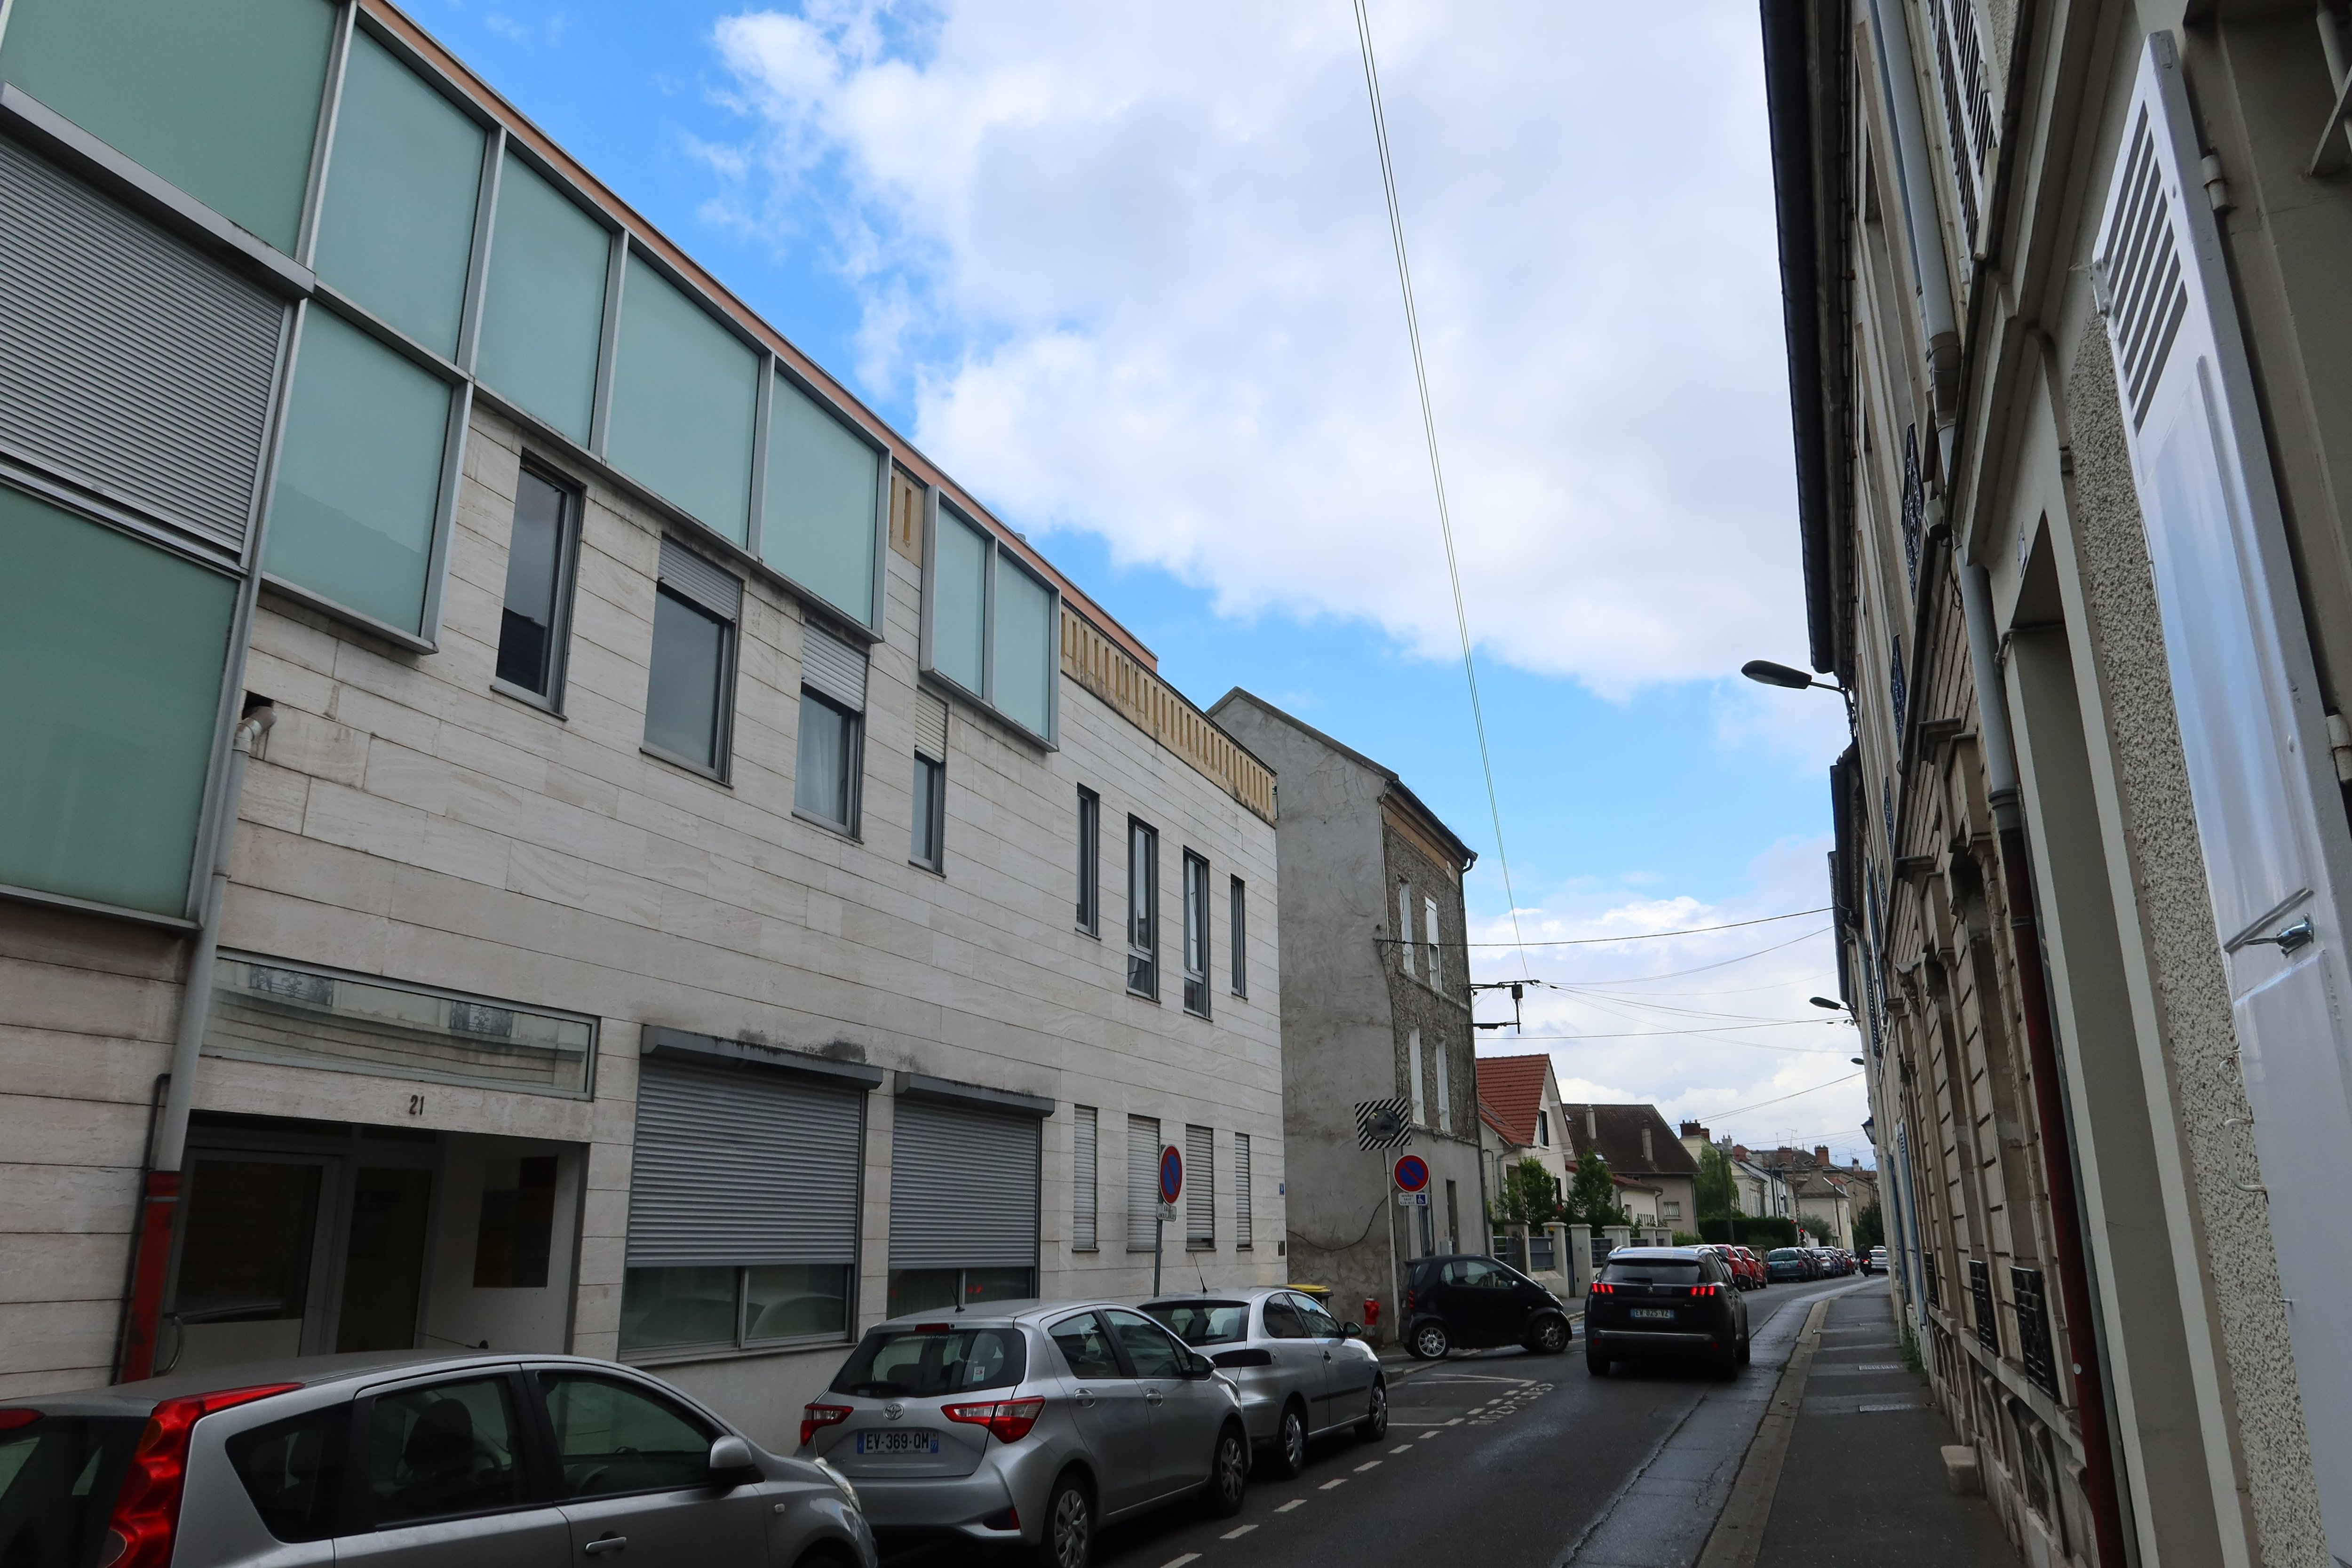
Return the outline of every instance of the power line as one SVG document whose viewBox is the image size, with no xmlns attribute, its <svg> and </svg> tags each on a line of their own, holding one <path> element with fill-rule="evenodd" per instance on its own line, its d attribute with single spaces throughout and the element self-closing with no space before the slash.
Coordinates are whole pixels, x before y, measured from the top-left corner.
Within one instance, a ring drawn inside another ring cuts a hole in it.
<svg viewBox="0 0 2352 1568">
<path fill-rule="evenodd" d="M 1410 345 L 1470 700 L 1494 827 L 1496 854 L 1516 937 L 1519 931 L 1517 911 L 1507 861 L 1496 784 L 1478 689 L 1474 652 L 1463 594 L 1413 292 L 1370 30 L 1364 0 L 1353 0 L 1385 198 L 1399 276 Z M 1522 952 L 1523 978 L 1528 964 Z"/>
<path fill-rule="evenodd" d="M 1674 938 L 1738 929 L 1827 912 L 1834 906 L 1823 907 L 1717 925 L 1674 931 L 1638 933 L 1615 937 L 1549 940 L 1532 942 L 1465 942 L 1460 945 L 1467 947 L 1507 948 L 1512 946 L 1542 947 L 1607 944 L 1645 940 Z"/>
<path fill-rule="evenodd" d="M 1728 1110 L 1710 1110 L 1706 1113 L 1709 1121 L 1723 1120 L 1851 1082 L 1864 1076 L 1863 1072 L 1855 1072 L 1845 1077 L 1774 1099 Z"/>
<path fill-rule="evenodd" d="M 1831 928 L 1821 928 L 1764 949 L 1684 970 L 1666 972 L 1653 975 L 1627 977 L 1623 979 L 1579 982 L 1549 982 L 1561 989 L 1576 992 L 1587 987 L 1637 984 L 1705 973 L 1778 952 L 1828 932 Z"/>
</svg>

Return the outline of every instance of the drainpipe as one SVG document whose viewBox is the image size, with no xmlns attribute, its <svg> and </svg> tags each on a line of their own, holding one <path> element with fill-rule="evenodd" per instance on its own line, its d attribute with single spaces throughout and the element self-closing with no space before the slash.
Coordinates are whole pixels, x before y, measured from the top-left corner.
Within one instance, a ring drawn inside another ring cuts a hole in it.
<svg viewBox="0 0 2352 1568">
<path fill-rule="evenodd" d="M 1926 122 L 1919 104 L 1909 30 L 1903 0 L 1870 0 L 1879 75 L 1895 122 L 1890 128 L 1896 146 L 1895 172 L 1912 259 L 1915 291 L 1927 354 L 1937 444 L 1937 471 L 1948 479 L 1961 361 L 1951 286 L 1939 216 L 1936 207 Z"/>
<path fill-rule="evenodd" d="M 2047 1190 L 2050 1194 L 2057 1270 L 2066 1319 L 2076 1406 L 2084 1441 L 2085 1489 L 2101 1565 L 2117 1568 L 2127 1563 L 2106 1402 L 2070 1128 L 2063 1100 L 2032 869 L 2026 847 L 2011 727 L 1997 659 L 1989 572 L 1979 564 L 1961 564 L 1959 577 L 1991 808 L 1995 817 L 2032 1071 Z"/>
<path fill-rule="evenodd" d="M 142 1189 L 133 1254 L 132 1277 L 116 1381 L 128 1382 L 153 1375 L 162 1304 L 181 1196 L 183 1167 L 197 1062 L 212 995 L 220 921 L 245 773 L 254 742 L 274 724 L 275 709 L 265 704 L 247 712 L 235 729 L 214 839 L 213 863 L 192 948 L 162 1116 L 157 1125 Z"/>
</svg>

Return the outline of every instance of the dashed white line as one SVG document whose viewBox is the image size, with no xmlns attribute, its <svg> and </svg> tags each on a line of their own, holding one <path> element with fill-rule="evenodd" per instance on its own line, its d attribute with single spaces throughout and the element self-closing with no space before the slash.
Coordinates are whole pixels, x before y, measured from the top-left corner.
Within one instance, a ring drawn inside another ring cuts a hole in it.
<svg viewBox="0 0 2352 1568">
<path fill-rule="evenodd" d="M 1391 1448 L 1389 1452 L 1392 1455 L 1402 1454 L 1410 1450 L 1413 1445 L 1410 1443 L 1405 1443 Z"/>
<path fill-rule="evenodd" d="M 1223 1534 L 1219 1538 L 1225 1541 L 1237 1540 L 1258 1528 L 1255 1524 L 1245 1524 Z"/>
<path fill-rule="evenodd" d="M 1441 1435 L 1441 1430 L 1433 1430 L 1421 1433 L 1419 1440 L 1426 1440 Z"/>
<path fill-rule="evenodd" d="M 1293 1510 L 1302 1506 L 1307 1500 L 1303 1498 L 1296 1498 L 1288 1500 L 1276 1508 L 1273 1511 L 1278 1513 L 1286 1513 Z"/>
<path fill-rule="evenodd" d="M 1355 1472 L 1360 1474 L 1379 1466 L 1384 1461 L 1374 1459 L 1355 1467 Z"/>
<path fill-rule="evenodd" d="M 1445 1426 L 1460 1426 L 1465 1418 L 1460 1417 L 1451 1419 L 1444 1423 Z"/>
<path fill-rule="evenodd" d="M 1161 1568 L 1181 1568 L 1198 1559 L 1201 1554 L 1196 1552 L 1188 1552 L 1170 1561 Z"/>
<path fill-rule="evenodd" d="M 1318 1489 L 1329 1490 L 1347 1484 L 1347 1478 L 1342 1477 L 1323 1483 Z"/>
</svg>

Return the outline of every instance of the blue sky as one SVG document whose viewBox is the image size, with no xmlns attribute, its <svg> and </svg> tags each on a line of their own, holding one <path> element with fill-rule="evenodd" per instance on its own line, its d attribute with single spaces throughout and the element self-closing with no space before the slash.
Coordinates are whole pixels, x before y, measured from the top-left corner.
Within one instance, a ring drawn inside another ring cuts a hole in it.
<svg viewBox="0 0 2352 1568">
<path fill-rule="evenodd" d="M 411 12 L 576 156 L 989 503 L 1158 652 L 1163 674 L 1200 703 L 1244 684 L 1392 766 L 1483 855 L 1468 892 L 1483 941 L 1511 932 L 1462 675 L 1348 0 L 1134 10 L 1063 0 L 740 5 L 520 0 L 411 0 Z M 1782 363 L 1753 5 L 1661 8 L 1487 1 L 1371 8 L 1523 936 L 1554 943 L 1749 920 L 1825 904 L 1826 765 L 1843 738 L 1833 699 L 1758 689 L 1729 674 L 1747 657 L 1803 658 Z M 1852 1036 L 1803 1000 L 1835 988 L 1819 917 L 1696 937 L 1529 950 L 1525 973 L 1580 987 L 1536 994 L 1526 1049 L 1551 1049 L 1569 1098 L 1645 1099 L 1758 1143 L 1792 1138 L 1860 1153 L 1861 1086 L 1840 1081 Z M 1487 978 L 1520 973 L 1520 954 L 1496 947 L 1475 963 Z"/>
</svg>

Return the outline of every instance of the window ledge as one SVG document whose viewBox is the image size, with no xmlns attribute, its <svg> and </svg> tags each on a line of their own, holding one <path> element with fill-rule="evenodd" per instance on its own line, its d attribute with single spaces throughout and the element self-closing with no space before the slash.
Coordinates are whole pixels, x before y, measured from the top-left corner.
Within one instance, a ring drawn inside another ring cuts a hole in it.
<svg viewBox="0 0 2352 1568">
<path fill-rule="evenodd" d="M 1216 1251 L 1216 1245 L 1213 1240 L 1204 1242 L 1187 1239 L 1184 1249 L 1189 1253 L 1204 1253 Z"/>
<path fill-rule="evenodd" d="M 494 678 L 489 688 L 492 692 L 533 709 L 559 721 L 568 721 L 567 716 L 562 708 L 552 700 L 537 693 Z"/>
<path fill-rule="evenodd" d="M 793 818 L 850 843 L 862 844 L 862 838 L 857 833 L 843 825 L 795 807 L 790 813 Z"/>
<path fill-rule="evenodd" d="M 943 866 L 925 862 L 910 858 L 908 862 L 909 866 L 939 877 L 944 879 L 945 874 Z"/>
<path fill-rule="evenodd" d="M 675 754 L 647 743 L 640 743 L 640 753 L 730 790 L 733 786 L 726 775 L 704 764 Z"/>
</svg>

